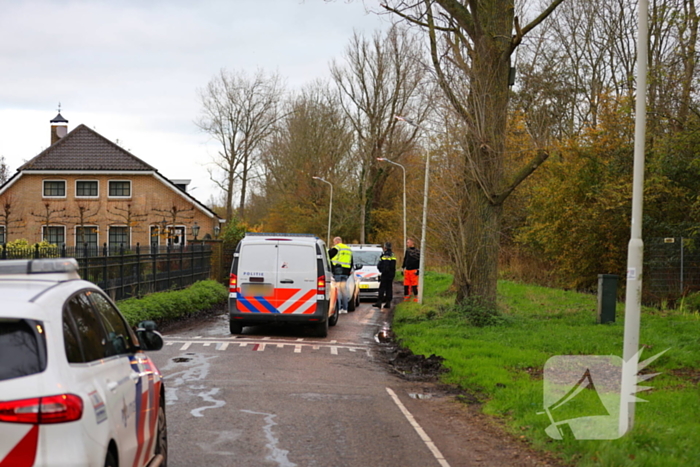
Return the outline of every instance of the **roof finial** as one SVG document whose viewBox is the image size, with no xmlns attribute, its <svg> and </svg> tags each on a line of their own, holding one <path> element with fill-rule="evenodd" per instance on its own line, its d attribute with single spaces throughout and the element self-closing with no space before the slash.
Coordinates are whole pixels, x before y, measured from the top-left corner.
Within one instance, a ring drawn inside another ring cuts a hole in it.
<svg viewBox="0 0 700 467">
<path fill-rule="evenodd" d="M 59 101 L 58 106 L 58 112 L 60 115 L 61 108 L 61 104 Z"/>
</svg>

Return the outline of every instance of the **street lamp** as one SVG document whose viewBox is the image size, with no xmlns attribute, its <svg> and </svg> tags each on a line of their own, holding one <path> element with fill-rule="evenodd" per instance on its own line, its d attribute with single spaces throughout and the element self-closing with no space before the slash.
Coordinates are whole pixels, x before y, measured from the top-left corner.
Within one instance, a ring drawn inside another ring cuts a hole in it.
<svg viewBox="0 0 700 467">
<path fill-rule="evenodd" d="M 394 165 L 398 166 L 402 169 L 403 175 L 403 235 L 404 253 L 406 250 L 406 242 L 407 238 L 406 233 L 406 174 L 405 167 L 401 164 L 395 162 L 383 157 L 378 157 L 377 160 L 380 161 L 387 162 Z"/>
<path fill-rule="evenodd" d="M 637 81 L 633 181 L 631 227 L 630 240 L 628 244 L 628 252 L 623 353 L 624 360 L 621 387 L 621 398 L 619 422 L 619 433 L 623 434 L 633 428 L 635 415 L 635 401 L 634 394 L 637 380 L 642 286 L 643 248 L 642 232 L 643 212 L 644 162 L 646 121 L 648 26 L 648 0 L 640 0 L 638 4 L 637 69 Z"/>
<path fill-rule="evenodd" d="M 419 271 L 419 282 L 418 301 L 421 305 L 423 302 L 423 296 L 424 276 L 426 272 L 425 267 L 426 228 L 427 222 L 428 197 L 429 181 L 429 175 L 430 153 L 426 151 L 426 160 L 424 180 L 424 193 L 421 237 L 420 254 Z M 425 132 L 426 130 L 411 120 L 401 116 L 396 115 L 395 118 L 408 124 Z"/>
<path fill-rule="evenodd" d="M 331 219 L 332 214 L 333 196 L 333 185 L 329 182 L 322 178 L 313 175 L 312 179 L 318 180 L 327 184 L 330 186 L 330 197 L 329 208 L 328 221 L 327 242 L 327 246 L 331 247 L 330 246 Z"/>
</svg>

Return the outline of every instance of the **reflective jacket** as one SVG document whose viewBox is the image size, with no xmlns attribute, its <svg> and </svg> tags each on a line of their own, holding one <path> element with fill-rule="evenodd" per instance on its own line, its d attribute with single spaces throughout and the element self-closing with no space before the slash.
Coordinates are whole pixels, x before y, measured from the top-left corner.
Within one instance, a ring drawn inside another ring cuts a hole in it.
<svg viewBox="0 0 700 467">
<path fill-rule="evenodd" d="M 352 252 L 348 246 L 338 242 L 330 252 L 331 263 L 333 266 L 333 270 L 334 274 L 341 274 L 335 271 L 342 269 L 342 274 L 349 275 L 351 271 L 352 263 Z"/>
</svg>

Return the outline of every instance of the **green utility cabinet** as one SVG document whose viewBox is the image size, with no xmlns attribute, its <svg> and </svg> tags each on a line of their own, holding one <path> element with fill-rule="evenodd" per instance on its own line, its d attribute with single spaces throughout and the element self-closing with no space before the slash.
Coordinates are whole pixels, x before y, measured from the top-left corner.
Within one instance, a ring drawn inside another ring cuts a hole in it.
<svg viewBox="0 0 700 467">
<path fill-rule="evenodd" d="M 597 323 L 602 324 L 615 322 L 616 306 L 618 275 L 610 274 L 598 274 L 597 315 Z"/>
</svg>

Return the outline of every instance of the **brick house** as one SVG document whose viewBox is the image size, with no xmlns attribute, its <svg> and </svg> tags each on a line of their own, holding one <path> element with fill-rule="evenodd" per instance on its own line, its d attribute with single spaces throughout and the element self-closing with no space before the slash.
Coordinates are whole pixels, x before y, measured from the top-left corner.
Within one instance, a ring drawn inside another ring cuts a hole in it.
<svg viewBox="0 0 700 467">
<path fill-rule="evenodd" d="M 168 180 L 158 170 L 83 124 L 68 132 L 67 121 L 59 114 L 51 121 L 51 146 L 18 168 L 15 174 L 0 187 L 0 244 L 21 238 L 33 243 L 46 240 L 52 244 L 96 248 L 107 244 L 110 249 L 132 245 L 185 245 L 198 235 L 197 239 L 216 237 L 223 219 L 186 192 L 189 180 Z"/>
</svg>

